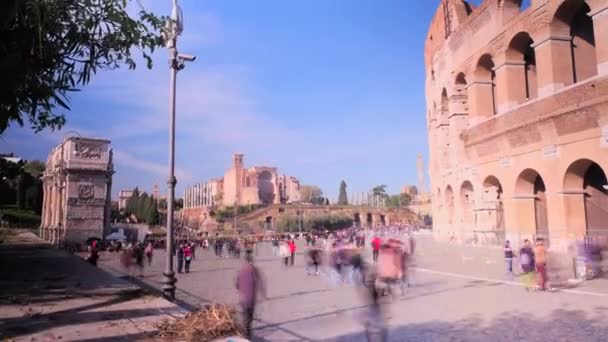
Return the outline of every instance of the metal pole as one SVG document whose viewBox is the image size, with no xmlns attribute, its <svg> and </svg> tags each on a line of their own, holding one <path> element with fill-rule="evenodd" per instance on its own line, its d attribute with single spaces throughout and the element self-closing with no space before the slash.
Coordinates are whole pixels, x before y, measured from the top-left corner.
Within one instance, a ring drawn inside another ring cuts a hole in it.
<svg viewBox="0 0 608 342">
<path fill-rule="evenodd" d="M 163 274 L 163 295 L 168 298 L 174 299 L 177 280 L 173 268 L 174 264 L 173 257 L 174 253 L 173 228 L 173 219 L 174 215 L 173 208 L 175 192 L 175 188 L 177 181 L 174 174 L 175 162 L 174 154 L 175 150 L 175 107 L 177 62 L 176 37 L 171 37 L 174 40 L 173 47 L 169 49 L 170 72 L 170 119 L 169 142 L 169 178 L 167 183 L 169 190 L 169 197 L 167 201 L 167 224 L 166 241 L 167 250 L 165 270 Z"/>
</svg>

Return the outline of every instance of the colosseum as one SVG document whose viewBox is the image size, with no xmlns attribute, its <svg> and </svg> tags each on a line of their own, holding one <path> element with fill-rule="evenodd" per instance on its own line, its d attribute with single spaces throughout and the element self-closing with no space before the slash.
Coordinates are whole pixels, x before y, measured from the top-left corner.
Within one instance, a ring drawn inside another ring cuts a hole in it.
<svg viewBox="0 0 608 342">
<path fill-rule="evenodd" d="M 429 170 L 432 193 L 435 238 L 466 243 L 498 244 L 507 239 L 517 245 L 525 238 L 543 237 L 553 251 L 566 250 L 575 240 L 587 237 L 606 237 L 608 233 L 608 184 L 605 173 L 608 168 L 608 0 L 528 0 L 486 0 L 475 6 L 461 0 L 443 0 L 436 11 L 425 42 L 427 120 L 430 152 Z"/>
</svg>

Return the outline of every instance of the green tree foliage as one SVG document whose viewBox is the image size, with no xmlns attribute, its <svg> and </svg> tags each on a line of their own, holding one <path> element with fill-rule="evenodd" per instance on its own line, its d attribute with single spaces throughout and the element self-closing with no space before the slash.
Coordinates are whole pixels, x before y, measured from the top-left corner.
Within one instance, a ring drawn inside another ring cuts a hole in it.
<svg viewBox="0 0 608 342">
<path fill-rule="evenodd" d="M 46 168 L 46 166 L 44 162 L 37 160 L 27 162 L 24 166 L 24 171 L 31 175 L 33 177 L 37 179 L 41 178 Z"/>
<path fill-rule="evenodd" d="M 411 195 L 406 193 L 400 193 L 402 194 L 395 195 L 391 195 L 387 200 L 386 205 L 389 207 L 408 207 L 411 202 Z"/>
<path fill-rule="evenodd" d="M 346 183 L 343 179 L 340 184 L 339 192 L 338 205 L 348 205 L 348 202 L 347 187 Z"/>
<path fill-rule="evenodd" d="M 158 205 L 158 203 L 156 199 L 150 197 L 149 200 L 149 206 L 147 209 L 147 217 L 146 222 L 150 225 L 157 225 L 159 220 Z"/>
<path fill-rule="evenodd" d="M 213 212 L 213 216 L 217 222 L 222 223 L 226 222 L 226 221 L 234 218 L 235 212 L 235 206 L 224 206 Z M 244 215 L 265 206 L 261 204 L 251 204 L 249 205 L 242 205 L 236 207 L 236 212 L 237 216 L 240 215 Z"/>
<path fill-rule="evenodd" d="M 133 70 L 136 66 L 134 53 L 140 53 L 150 69 L 152 65 L 150 55 L 162 42 L 160 31 L 165 19 L 156 16 L 142 9 L 135 17 L 127 13 L 128 0 L 1 0 L 0 5 L 0 74 L 2 78 L 0 85 L 0 135 L 14 122 L 22 126 L 26 123 L 37 132 L 46 128 L 59 129 L 65 122 L 64 112 L 69 110 L 69 94 L 88 84 L 92 75 L 101 70 L 118 68 L 124 65 Z"/>
<path fill-rule="evenodd" d="M 131 197 L 128 199 L 126 207 L 126 215 L 128 216 L 133 215 L 140 222 L 144 222 L 150 225 L 154 225 L 158 224 L 159 220 L 159 204 L 157 200 L 150 196 L 144 191 L 141 195 L 138 188 L 135 188 Z"/>
<path fill-rule="evenodd" d="M 301 202 L 306 203 L 313 203 L 313 200 L 317 199 L 322 197 L 323 193 L 321 189 L 317 186 L 311 185 L 302 185 L 300 188 L 300 194 Z"/>
<path fill-rule="evenodd" d="M 386 191 L 387 185 L 378 185 L 372 189 L 372 194 L 374 197 L 377 196 L 384 199 L 384 198 L 388 198 L 389 196 Z"/>
<path fill-rule="evenodd" d="M 41 214 L 43 197 L 41 177 L 44 171 L 44 164 L 39 161 L 26 162 L 22 161 L 15 163 L 0 158 L 0 204 L 16 204 L 20 210 L 30 209 L 39 214 Z"/>
</svg>

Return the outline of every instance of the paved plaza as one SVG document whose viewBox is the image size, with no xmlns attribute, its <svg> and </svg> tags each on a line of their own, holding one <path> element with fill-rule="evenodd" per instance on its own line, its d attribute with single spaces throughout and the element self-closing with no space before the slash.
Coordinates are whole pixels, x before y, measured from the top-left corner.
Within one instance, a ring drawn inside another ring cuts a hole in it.
<svg viewBox="0 0 608 342">
<path fill-rule="evenodd" d="M 608 334 L 608 327 L 605 323 L 608 313 L 608 287 L 603 279 L 568 289 L 551 292 L 527 292 L 518 282 L 507 279 L 503 276 L 499 250 L 438 244 L 428 235 L 417 235 L 417 266 L 414 270 L 414 283 L 404 296 L 384 297 L 383 307 L 390 328 L 389 341 L 605 341 Z M 327 276 L 308 276 L 305 271 L 305 258 L 300 252 L 297 256 L 295 267 L 285 268 L 277 257 L 272 257 L 270 245 L 261 245 L 255 261 L 262 271 L 267 283 L 268 299 L 261 301 L 257 310 L 254 331 L 257 341 L 365 341 L 364 330 L 362 323 L 368 308 L 368 302 L 362 289 L 344 285 L 333 287 Z M 242 261 L 217 257 L 209 251 L 198 251 L 190 274 L 179 274 L 177 298 L 185 306 L 197 306 L 211 302 L 236 303 L 238 298 L 234 285 L 235 274 Z M 160 288 L 164 263 L 164 253 L 157 250 L 152 266 L 145 269 L 143 278 L 136 278 L 136 282 L 142 281 L 148 286 Z M 103 268 L 117 274 L 124 274 L 116 254 L 103 254 Z M 305 250 L 300 240 L 299 251 Z"/>
<path fill-rule="evenodd" d="M 0 341 L 132 341 L 136 340 L 157 341 L 158 330 L 155 325 L 160 321 L 182 316 L 186 311 L 162 298 L 148 294 L 132 284 L 93 267 L 80 258 L 46 244 L 30 232 L 21 232 L 9 237 L 0 247 L 0 269 L 2 273 L 0 280 Z"/>
</svg>

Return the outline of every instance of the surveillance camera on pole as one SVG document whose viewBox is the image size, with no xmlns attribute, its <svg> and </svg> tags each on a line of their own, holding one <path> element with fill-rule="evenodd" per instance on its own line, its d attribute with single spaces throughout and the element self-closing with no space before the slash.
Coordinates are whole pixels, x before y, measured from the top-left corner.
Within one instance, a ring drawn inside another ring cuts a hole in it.
<svg viewBox="0 0 608 342">
<path fill-rule="evenodd" d="M 177 56 L 180 61 L 191 62 L 195 61 L 197 57 L 196 56 L 182 53 L 178 53 L 178 56 Z"/>
</svg>

